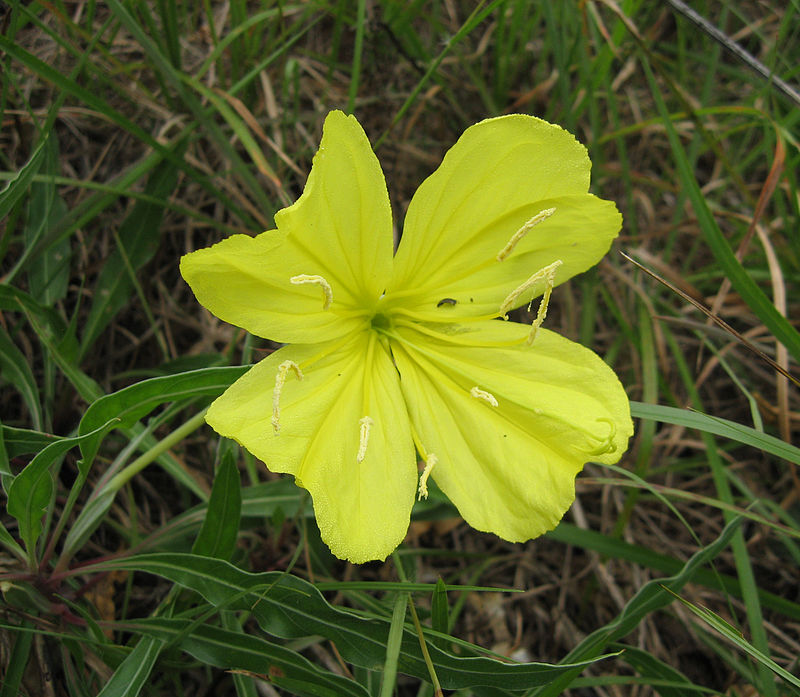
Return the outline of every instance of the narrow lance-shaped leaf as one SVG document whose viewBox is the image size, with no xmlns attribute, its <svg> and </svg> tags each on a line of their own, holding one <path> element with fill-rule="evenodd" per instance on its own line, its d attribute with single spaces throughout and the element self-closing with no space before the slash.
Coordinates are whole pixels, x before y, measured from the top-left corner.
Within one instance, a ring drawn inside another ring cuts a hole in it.
<svg viewBox="0 0 800 697">
<path fill-rule="evenodd" d="M 98 697 L 136 697 L 146 683 L 159 656 L 164 642 L 156 637 L 144 636 L 136 645 L 128 656 L 119 666 L 98 695 Z"/>
<path fill-rule="evenodd" d="M 38 386 L 25 356 L 16 346 L 4 328 L 0 325 L 0 376 L 16 388 L 29 412 L 34 428 L 42 429 L 42 414 Z"/>
<path fill-rule="evenodd" d="M 111 419 L 90 433 L 69 438 L 63 438 L 49 445 L 36 455 L 33 459 L 12 482 L 8 492 L 7 511 L 18 520 L 20 536 L 24 542 L 31 558 L 35 544 L 42 531 L 41 518 L 52 495 L 53 483 L 50 468 L 56 460 L 73 447 L 90 438 L 99 438 L 116 424 L 116 419 Z"/>
<path fill-rule="evenodd" d="M 266 633 L 286 639 L 304 638 L 313 635 L 323 636 L 335 643 L 344 660 L 371 670 L 380 670 L 385 662 L 390 622 L 383 618 L 366 619 L 330 605 L 314 585 L 293 576 L 278 572 L 250 574 L 222 561 L 192 555 L 167 553 L 138 555 L 126 559 L 110 560 L 94 567 L 98 569 L 127 569 L 153 573 L 196 591 L 215 606 L 250 612 Z M 431 645 L 429 651 L 442 687 L 448 689 L 481 686 L 520 690 L 548 684 L 560 675 L 577 671 L 606 656 L 594 656 L 588 660 L 560 665 L 533 663 L 510 664 L 483 657 L 458 657 Z M 419 639 L 414 631 L 404 629 L 397 671 L 424 679 L 430 676 L 420 650 Z M 474 646 L 473 651 L 481 653 L 480 647 Z"/>
<path fill-rule="evenodd" d="M 228 560 L 232 554 L 238 533 L 242 501 L 240 475 L 236 467 L 233 450 L 226 450 L 220 461 L 209 500 L 203 525 L 192 548 L 193 554 Z"/>
<path fill-rule="evenodd" d="M 304 697 L 368 697 L 364 688 L 348 678 L 334 674 L 315 665 L 294 651 L 259 637 L 206 625 L 194 626 L 186 620 L 159 618 L 150 618 L 130 623 L 126 625 L 157 640 L 172 642 L 204 664 L 226 669 L 250 672 L 293 695 Z"/>
<path fill-rule="evenodd" d="M 99 398 L 89 406 L 80 422 L 78 432 L 85 435 L 110 418 L 118 418 L 120 427 L 129 427 L 163 403 L 174 401 L 187 400 L 203 396 L 216 396 L 247 370 L 248 366 L 201 369 L 179 374 L 145 380 L 118 391 Z M 83 457 L 86 462 L 91 462 L 96 454 L 100 439 L 95 437 L 86 439 L 81 446 Z"/>
</svg>

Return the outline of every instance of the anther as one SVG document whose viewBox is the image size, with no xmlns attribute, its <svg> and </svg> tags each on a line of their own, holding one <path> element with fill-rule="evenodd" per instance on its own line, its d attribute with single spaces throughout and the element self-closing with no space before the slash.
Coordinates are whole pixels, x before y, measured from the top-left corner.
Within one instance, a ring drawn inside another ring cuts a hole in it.
<svg viewBox="0 0 800 697">
<path fill-rule="evenodd" d="M 302 380 L 304 376 L 298 365 L 294 361 L 286 360 L 278 366 L 278 371 L 276 375 L 275 387 L 273 394 L 273 406 L 271 422 L 276 436 L 280 431 L 280 426 L 279 422 L 280 414 L 280 396 L 289 370 L 293 370 L 298 380 Z"/>
<path fill-rule="evenodd" d="M 434 466 L 437 464 L 438 460 L 437 456 L 433 453 L 428 453 L 424 468 L 419 481 L 418 500 L 427 499 L 428 495 L 427 481 Z"/>
<path fill-rule="evenodd" d="M 537 284 L 544 280 L 545 286 L 536 316 L 533 322 L 530 334 L 527 340 L 528 345 L 532 344 L 539 328 L 545 319 L 554 284 L 556 269 L 564 263 L 560 260 L 556 261 L 536 272 L 505 299 L 500 308 L 500 314 L 506 317 L 509 310 L 513 308 L 518 298 Z M 528 306 L 529 311 L 533 301 Z"/>
<path fill-rule="evenodd" d="M 322 276 L 302 274 L 290 278 L 291 283 L 296 285 L 307 284 L 315 284 L 321 286 L 324 296 L 323 310 L 329 309 L 332 303 L 332 290 L 330 284 Z"/>
<path fill-rule="evenodd" d="M 534 227 L 554 214 L 556 210 L 555 208 L 549 208 L 541 211 L 530 219 L 511 237 L 506 245 L 496 256 L 497 261 L 502 261 L 508 257 L 522 238 Z"/>
<path fill-rule="evenodd" d="M 475 398 L 484 400 L 494 407 L 498 407 L 498 403 L 496 398 L 490 393 L 481 389 L 475 386 L 470 389 L 470 395 Z"/>
<path fill-rule="evenodd" d="M 359 436 L 359 447 L 356 460 L 360 464 L 365 458 L 371 428 L 374 422 L 369 416 L 365 416 L 359 420 L 360 431 Z"/>
</svg>

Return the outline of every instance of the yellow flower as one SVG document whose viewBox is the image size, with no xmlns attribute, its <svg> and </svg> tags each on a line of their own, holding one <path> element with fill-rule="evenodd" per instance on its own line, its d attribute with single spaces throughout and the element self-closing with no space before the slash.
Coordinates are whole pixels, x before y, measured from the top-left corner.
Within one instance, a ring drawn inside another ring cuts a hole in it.
<svg viewBox="0 0 800 697">
<path fill-rule="evenodd" d="M 357 119 L 334 110 L 326 118 L 322 140 L 301 198 L 275 215 L 276 229 L 253 237 L 238 235 L 183 257 L 180 270 L 201 303 L 217 316 L 258 336 L 287 344 L 257 364 L 211 405 L 206 421 L 220 434 L 236 440 L 276 472 L 290 473 L 310 492 L 322 538 L 337 556 L 357 563 L 385 558 L 405 537 L 416 495 L 424 496 L 431 477 L 472 527 L 511 541 L 526 541 L 554 527 L 574 500 L 574 478 L 586 462 L 615 463 L 633 432 L 627 397 L 615 374 L 594 352 L 540 327 L 552 287 L 593 266 L 608 250 L 622 223 L 614 204 L 589 194 L 590 162 L 585 148 L 563 129 L 530 116 L 512 115 L 486 120 L 467 129 L 436 170 L 419 188 L 408 207 L 402 239 L 393 258 L 392 217 L 383 172 Z M 533 327 L 496 318 L 543 295 Z M 426 466 L 418 479 L 416 451 Z"/>
</svg>

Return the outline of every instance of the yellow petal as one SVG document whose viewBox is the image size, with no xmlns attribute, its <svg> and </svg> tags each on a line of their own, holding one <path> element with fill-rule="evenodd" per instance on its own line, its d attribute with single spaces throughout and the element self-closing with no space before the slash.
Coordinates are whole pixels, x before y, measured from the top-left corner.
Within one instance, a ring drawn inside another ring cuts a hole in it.
<svg viewBox="0 0 800 697">
<path fill-rule="evenodd" d="M 574 478 L 587 461 L 616 463 L 625 449 L 632 430 L 628 399 L 614 372 L 593 352 L 552 332 L 541 329 L 533 346 L 496 347 L 487 349 L 486 344 L 525 339 L 530 328 L 512 322 L 488 321 L 450 328 L 451 334 L 436 339 L 405 326 L 397 329 L 402 340 L 392 346 L 401 378 L 401 384 L 413 423 L 426 450 L 438 456 L 430 474 L 471 526 L 519 543 L 554 528 L 574 499 Z"/>
<path fill-rule="evenodd" d="M 606 254 L 621 225 L 621 217 L 614 204 L 589 194 L 582 194 L 538 201 L 529 208 L 510 216 L 506 228 L 511 230 L 532 211 L 555 208 L 555 213 L 532 229 L 519 241 L 511 254 L 502 261 L 496 261 L 496 253 L 502 249 L 491 236 L 478 237 L 463 254 L 453 254 L 449 263 L 430 273 L 428 281 L 420 281 L 398 299 L 404 308 L 414 311 L 420 319 L 432 321 L 448 321 L 461 316 L 486 316 L 497 312 L 504 299 L 534 273 L 558 260 L 562 261 L 555 274 L 555 285 L 589 269 Z M 542 293 L 544 285 L 540 284 L 518 297 L 513 307 L 523 306 Z M 450 298 L 457 303 L 449 306 L 441 304 L 442 298 Z M 477 258 L 493 260 L 482 266 L 474 263 Z"/>
<path fill-rule="evenodd" d="M 361 307 L 373 307 L 384 290 L 391 273 L 393 245 L 391 208 L 385 181 L 380 165 L 362 128 L 356 119 L 339 111 L 331 111 L 325 120 L 322 139 L 302 196 L 291 206 L 276 213 L 275 220 L 278 229 L 287 234 L 287 241 L 313 260 L 311 267 L 296 273 L 323 275 L 330 282 L 335 302 L 339 293 L 343 294 L 343 303 Z"/>
<path fill-rule="evenodd" d="M 399 388 L 397 372 L 387 351 L 364 331 L 333 352 L 333 345 L 299 345 L 284 347 L 256 365 L 213 403 L 205 419 L 219 434 L 236 440 L 264 462 L 271 471 L 294 474 L 298 484 L 309 490 L 323 540 L 338 557 L 357 563 L 384 559 L 401 542 L 407 531 L 416 488 L 416 465 L 408 417 Z M 302 379 L 293 371 L 287 371 L 279 399 L 279 433 L 272 427 L 273 399 L 279 366 L 289 360 L 301 368 Z M 371 421 L 367 430 L 365 416 Z"/>
<path fill-rule="evenodd" d="M 364 325 L 385 288 L 391 272 L 392 254 L 392 232 L 391 211 L 383 173 L 363 130 L 355 119 L 335 110 L 326 117 L 322 139 L 302 196 L 291 206 L 275 214 L 277 229 L 252 238 L 237 234 L 216 245 L 188 254 L 181 260 L 181 272 L 199 301 L 218 317 L 263 337 L 283 343 L 315 343 L 344 335 Z"/>
<path fill-rule="evenodd" d="M 606 253 L 622 222 L 613 204 L 588 195 L 590 163 L 586 150 L 571 134 L 557 126 L 529 116 L 515 115 L 485 120 L 467 129 L 447 154 L 439 168 L 419 187 L 409 207 L 387 296 L 397 295 L 410 305 L 432 308 L 444 297 L 458 300 L 454 314 L 480 315 L 495 311 L 504 298 L 536 271 L 560 258 L 563 263 L 555 280 L 559 283 L 593 265 Z M 521 237 L 503 262 L 496 257 L 526 224 L 551 208 L 555 210 Z"/>
<path fill-rule="evenodd" d="M 234 235 L 211 247 L 198 250 L 184 256 L 180 264 L 181 273 L 202 305 L 224 321 L 243 328 L 256 335 L 283 343 L 322 341 L 342 336 L 364 325 L 366 317 L 345 304 L 339 294 L 334 295 L 330 308 L 326 309 L 323 290 L 317 285 L 292 283 L 293 270 L 315 268 L 279 231 L 269 231 L 256 236 Z"/>
</svg>

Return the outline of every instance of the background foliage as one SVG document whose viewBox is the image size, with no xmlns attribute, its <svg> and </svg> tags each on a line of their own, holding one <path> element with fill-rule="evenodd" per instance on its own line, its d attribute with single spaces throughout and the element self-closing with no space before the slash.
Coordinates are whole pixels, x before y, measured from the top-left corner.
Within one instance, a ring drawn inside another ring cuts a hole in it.
<svg viewBox="0 0 800 697">
<path fill-rule="evenodd" d="M 11 1 L 0 4 L 0 470 L 4 503 L 0 528 L 0 695 L 432 695 L 438 689 L 461 695 L 800 695 L 800 583 L 800 450 L 790 444 L 800 425 L 798 308 L 800 272 L 798 160 L 800 9 L 796 1 L 652 2 L 641 0 L 323 1 Z M 258 233 L 301 192 L 326 112 L 336 107 L 358 114 L 382 161 L 399 221 L 415 189 L 467 125 L 491 115 L 524 111 L 564 125 L 590 147 L 595 192 L 617 201 L 626 223 L 615 249 L 598 267 L 556 290 L 547 325 L 601 352 L 626 384 L 638 422 L 633 446 L 618 468 L 588 466 L 578 482 L 578 499 L 559 528 L 540 540 L 514 546 L 467 528 L 440 494 L 416 506 L 408 539 L 390 562 L 353 567 L 333 559 L 320 540 L 306 495 L 203 426 L 203 408 L 250 364 L 275 348 L 213 318 L 198 305 L 177 272 L 179 256 L 235 232 Z"/>
</svg>

